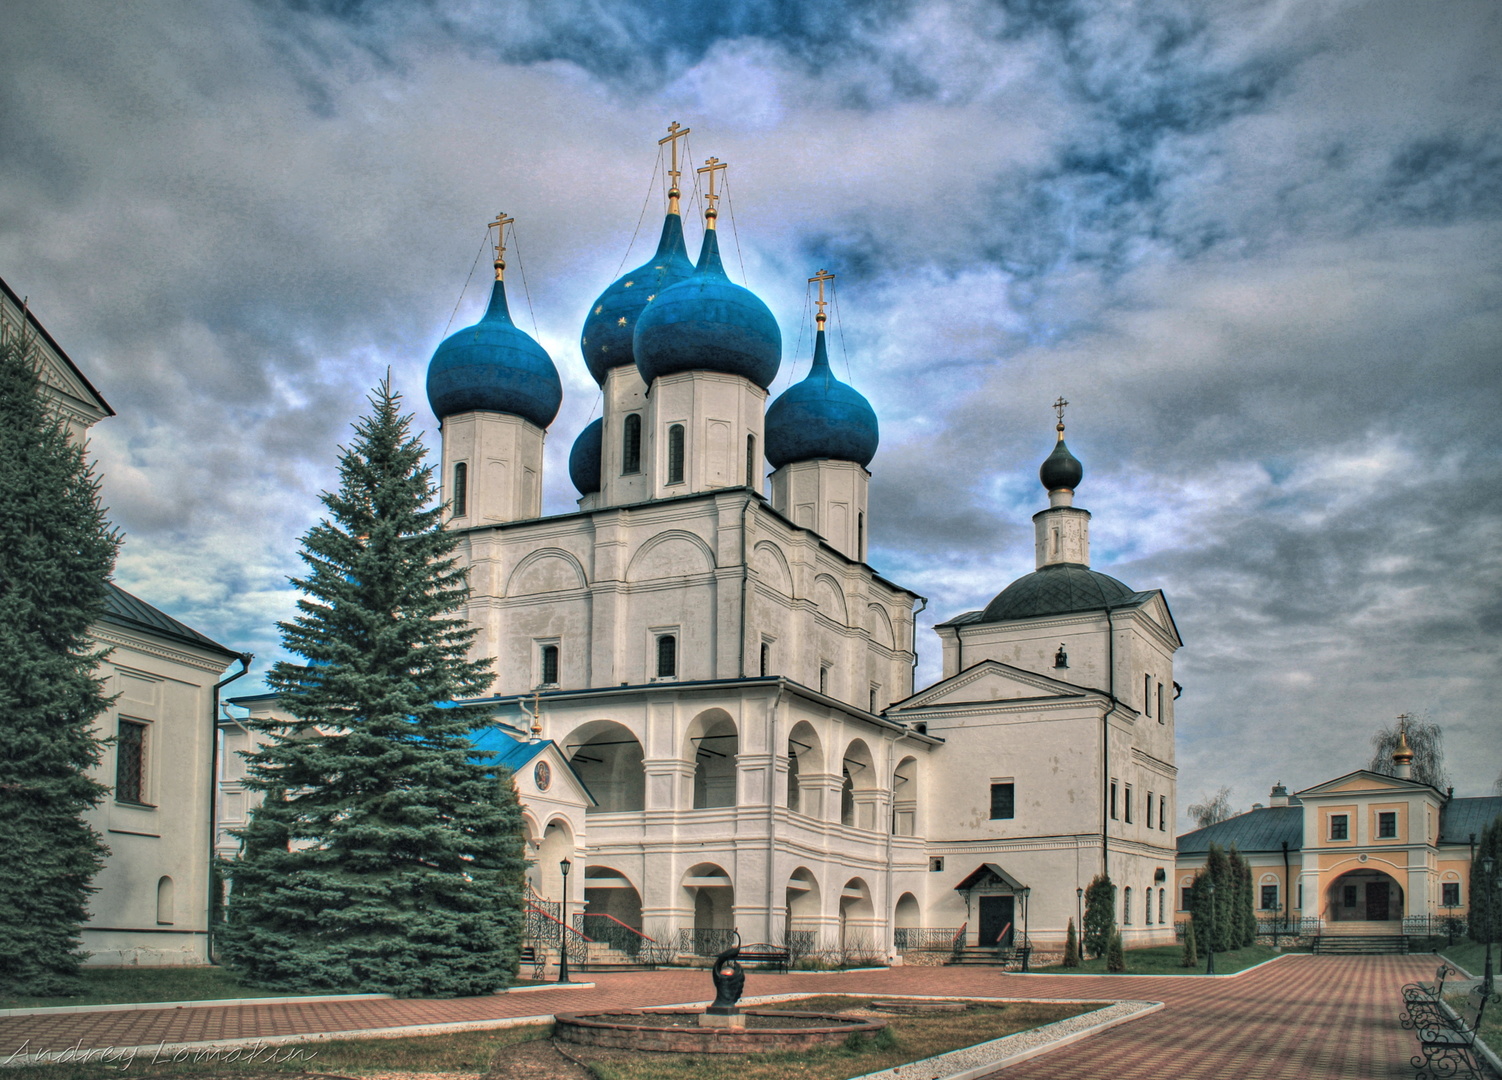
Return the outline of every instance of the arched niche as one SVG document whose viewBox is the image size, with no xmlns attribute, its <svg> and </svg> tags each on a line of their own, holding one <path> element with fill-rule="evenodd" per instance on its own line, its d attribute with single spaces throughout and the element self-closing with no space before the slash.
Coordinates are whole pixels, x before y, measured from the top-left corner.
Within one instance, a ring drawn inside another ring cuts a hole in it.
<svg viewBox="0 0 1502 1080">
<path fill-rule="evenodd" d="M 633 945 L 641 940 L 628 931 L 642 932 L 642 904 L 639 890 L 625 873 L 609 865 L 592 865 L 586 869 L 583 881 L 585 905 L 581 919 L 585 936 L 594 940 L 609 942 L 634 955 Z"/>
<path fill-rule="evenodd" d="M 681 937 L 680 946 L 694 955 L 713 956 L 723 950 L 734 937 L 729 932 L 734 929 L 734 885 L 728 873 L 717 863 L 701 863 L 689 868 L 681 882 L 685 905 L 694 912 L 693 928 Z"/>
<path fill-rule="evenodd" d="M 864 740 L 856 738 L 847 745 L 842 758 L 841 824 L 869 830 L 876 829 L 876 805 L 879 799 L 879 779 L 876 774 L 873 755 Z"/>
<path fill-rule="evenodd" d="M 820 574 L 815 578 L 812 589 L 812 598 L 820 613 L 841 626 L 848 625 L 848 611 L 843 592 L 836 580 L 827 574 Z"/>
<path fill-rule="evenodd" d="M 737 792 L 736 759 L 739 750 L 738 730 L 729 713 L 715 707 L 698 714 L 689 725 L 685 752 L 694 762 L 692 805 L 695 809 L 735 806 Z"/>
<path fill-rule="evenodd" d="M 843 886 L 840 893 L 839 922 L 840 946 L 847 951 L 862 951 L 877 952 L 881 950 L 876 939 L 877 919 L 869 885 L 863 878 L 853 877 Z"/>
<path fill-rule="evenodd" d="M 537 872 L 535 886 L 538 893 L 545 899 L 556 902 L 563 897 L 563 877 L 560 863 L 566 857 L 572 864 L 577 862 L 576 847 L 573 829 L 566 818 L 558 816 L 550 820 L 543 830 L 541 840 L 537 848 Z M 577 884 L 569 886 L 571 896 L 577 889 Z M 577 876 L 571 880 L 577 882 Z"/>
<path fill-rule="evenodd" d="M 912 933 L 922 927 L 921 910 L 917 899 L 913 893 L 907 892 L 900 896 L 894 908 L 893 918 L 894 934 L 894 946 L 898 952 L 921 947 L 925 943 L 918 940 L 919 935 Z"/>
<path fill-rule="evenodd" d="M 587 814 L 634 812 L 643 811 L 645 802 L 645 777 L 642 744 L 629 729 L 615 721 L 597 720 L 582 724 L 564 739 L 564 750 L 572 766 L 597 803 L 586 808 Z"/>
<path fill-rule="evenodd" d="M 884 607 L 873 603 L 868 605 L 868 626 L 872 641 L 879 645 L 895 650 L 895 632 L 889 615 Z"/>
<path fill-rule="evenodd" d="M 919 770 L 917 758 L 908 755 L 901 760 L 894 771 L 892 794 L 893 803 L 892 818 L 892 831 L 895 836 L 917 836 L 917 820 L 919 801 Z"/>
<path fill-rule="evenodd" d="M 755 572 L 760 583 L 780 594 L 791 597 L 792 593 L 792 576 L 785 557 L 777 546 L 767 541 L 760 541 L 754 547 L 752 557 L 752 568 Z"/>
<path fill-rule="evenodd" d="M 788 744 L 787 805 L 789 810 L 815 817 L 820 817 L 819 792 L 813 789 L 803 790 L 802 776 L 824 772 L 824 755 L 822 742 L 817 732 L 808 721 L 799 721 L 790 732 Z"/>
<path fill-rule="evenodd" d="M 534 551 L 521 560 L 511 574 L 506 585 L 506 596 L 513 597 L 580 589 L 587 585 L 586 575 L 581 563 L 570 553 L 562 549 L 548 548 Z"/>
<path fill-rule="evenodd" d="M 701 537 L 683 530 L 670 530 L 650 537 L 634 554 L 627 568 L 626 581 L 632 582 L 706 574 L 715 568 L 713 552 Z"/>
</svg>

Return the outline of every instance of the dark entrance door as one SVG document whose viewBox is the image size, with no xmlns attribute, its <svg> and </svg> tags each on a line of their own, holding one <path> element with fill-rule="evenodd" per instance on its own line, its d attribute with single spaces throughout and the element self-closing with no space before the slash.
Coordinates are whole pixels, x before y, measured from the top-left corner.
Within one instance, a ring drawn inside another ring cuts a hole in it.
<svg viewBox="0 0 1502 1080">
<path fill-rule="evenodd" d="M 1384 881 L 1369 881 L 1366 886 L 1366 912 L 1368 920 L 1377 921 L 1384 921 L 1389 919 L 1389 884 Z"/>
<path fill-rule="evenodd" d="M 1009 895 L 979 897 L 979 929 L 978 944 L 985 946 L 999 944 L 1011 947 L 1014 931 L 1014 897 Z"/>
</svg>

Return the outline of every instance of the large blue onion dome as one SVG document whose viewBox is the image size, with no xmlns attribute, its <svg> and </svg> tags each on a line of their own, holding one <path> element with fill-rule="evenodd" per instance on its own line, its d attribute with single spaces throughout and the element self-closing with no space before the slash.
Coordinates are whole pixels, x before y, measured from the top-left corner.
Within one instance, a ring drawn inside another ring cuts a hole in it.
<svg viewBox="0 0 1502 1080">
<path fill-rule="evenodd" d="M 665 288 L 689 278 L 695 271 L 686 251 L 682 221 L 679 213 L 671 212 L 666 216 L 657 250 L 652 259 L 617 279 L 596 299 L 584 324 L 580 344 L 585 361 L 596 382 L 602 385 L 612 367 L 634 364 L 633 337 L 640 314 Z"/>
<path fill-rule="evenodd" d="M 603 438 L 603 418 L 597 418 L 585 427 L 575 441 L 571 450 L 568 465 L 571 480 L 582 496 L 599 492 L 601 488 Z"/>
<path fill-rule="evenodd" d="M 638 319 L 632 344 L 638 370 L 649 385 L 658 377 L 686 371 L 712 371 L 743 376 L 765 389 L 770 386 L 780 366 L 781 336 L 777 322 L 767 306 L 749 290 L 731 282 L 722 267 L 715 229 L 707 228 L 694 274 L 657 294 Z"/>
<path fill-rule="evenodd" d="M 1055 448 L 1040 467 L 1039 473 L 1040 479 L 1045 489 L 1051 492 L 1059 489 L 1075 490 L 1083 477 L 1083 465 L 1068 449 L 1063 437 L 1064 426 L 1061 420 L 1057 427 L 1058 437 Z"/>
<path fill-rule="evenodd" d="M 866 397 L 834 376 L 828 361 L 825 330 L 817 330 L 812 367 L 807 376 L 780 395 L 767 410 L 765 422 L 765 455 L 775 469 L 796 462 L 824 458 L 851 461 L 864 467 L 872 460 L 880 442 L 877 418 Z"/>
<path fill-rule="evenodd" d="M 1059 563 L 1043 567 L 1018 579 L 989 602 L 979 622 L 991 622 L 1099 610 L 1114 606 L 1134 594 L 1132 589 L 1113 577 L 1074 563 Z"/>
<path fill-rule="evenodd" d="M 477 324 L 448 336 L 437 348 L 428 368 L 427 391 L 431 407 L 439 419 L 468 411 L 488 411 L 516 415 L 544 429 L 555 419 L 562 401 L 562 388 L 557 370 L 547 353 L 534 339 L 515 326 L 510 317 L 503 281 L 497 274 L 487 312 Z"/>
</svg>

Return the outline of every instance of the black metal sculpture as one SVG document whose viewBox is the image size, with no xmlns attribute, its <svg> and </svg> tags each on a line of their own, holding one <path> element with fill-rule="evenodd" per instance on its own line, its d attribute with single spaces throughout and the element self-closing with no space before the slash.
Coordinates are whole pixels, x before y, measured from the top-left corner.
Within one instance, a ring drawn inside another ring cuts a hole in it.
<svg viewBox="0 0 1502 1080">
<path fill-rule="evenodd" d="M 708 1010 L 713 1013 L 736 1011 L 737 1004 L 743 992 L 745 980 L 744 969 L 736 958 L 740 952 L 741 944 L 738 931 L 732 931 L 736 935 L 735 943 L 716 957 L 711 972 L 716 991 L 716 998 Z"/>
</svg>

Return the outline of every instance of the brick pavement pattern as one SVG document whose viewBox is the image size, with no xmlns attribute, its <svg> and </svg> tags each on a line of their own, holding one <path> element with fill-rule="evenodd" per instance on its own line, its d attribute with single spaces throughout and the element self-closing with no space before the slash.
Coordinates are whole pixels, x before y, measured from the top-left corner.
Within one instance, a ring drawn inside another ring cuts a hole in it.
<svg viewBox="0 0 1502 1080">
<path fill-rule="evenodd" d="M 904 968 L 862 973 L 749 973 L 745 996 L 787 993 L 845 993 L 1163 1001 L 1165 1009 L 1005 1070 L 1005 1080 L 1069 1077 L 1084 1080 L 1410 1080 L 1413 1039 L 1397 1022 L 1400 986 L 1433 973 L 1433 956 L 1298 956 L 1289 956 L 1235 978 L 1207 979 L 1116 976 L 1017 976 L 983 968 Z M 476 998 L 429 1001 L 398 1000 L 193 1007 L 0 1018 L 0 1060 L 25 1045 L 26 1051 L 137 1046 L 365 1030 L 708 1001 L 710 989 L 706 972 L 675 969 L 644 973 L 597 973 L 593 990 L 551 990 Z"/>
</svg>

